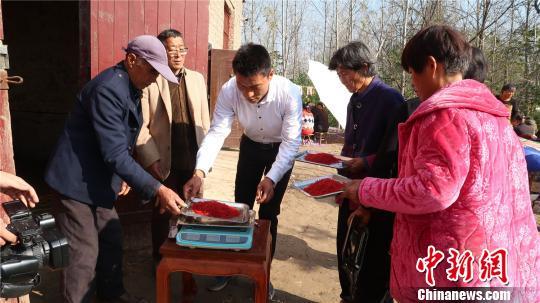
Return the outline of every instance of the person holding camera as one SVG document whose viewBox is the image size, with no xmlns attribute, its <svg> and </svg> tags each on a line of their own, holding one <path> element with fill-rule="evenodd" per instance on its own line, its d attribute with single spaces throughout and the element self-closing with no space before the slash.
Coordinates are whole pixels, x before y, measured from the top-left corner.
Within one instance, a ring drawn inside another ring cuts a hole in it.
<svg viewBox="0 0 540 303">
<path fill-rule="evenodd" d="M 0 171 L 0 192 L 9 196 L 14 199 L 18 199 L 24 203 L 29 207 L 35 207 L 35 204 L 39 202 L 37 194 L 33 187 L 21 178 L 15 175 L 5 172 Z M 7 242 L 14 243 L 17 241 L 17 237 L 12 233 L 6 229 L 6 225 L 10 223 L 2 219 L 0 219 L 2 221 L 0 225 L 0 246 L 4 246 Z"/>
</svg>

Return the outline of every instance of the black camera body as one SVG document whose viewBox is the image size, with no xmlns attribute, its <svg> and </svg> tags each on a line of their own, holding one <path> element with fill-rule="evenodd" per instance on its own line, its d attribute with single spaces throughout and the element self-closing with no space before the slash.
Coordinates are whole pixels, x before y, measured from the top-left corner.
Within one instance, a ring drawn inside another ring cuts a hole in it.
<svg viewBox="0 0 540 303">
<path fill-rule="evenodd" d="M 6 228 L 17 236 L 19 242 L 15 245 L 4 245 L 0 250 L 0 297 L 5 298 L 15 298 L 28 294 L 32 289 L 40 283 L 39 269 L 45 266 L 55 269 L 67 266 L 68 262 L 68 244 L 66 238 L 55 228 L 55 221 L 52 215 L 45 213 L 35 216 L 33 216 L 31 212 L 21 201 L 16 200 L 1 204 L 12 222 Z"/>
</svg>

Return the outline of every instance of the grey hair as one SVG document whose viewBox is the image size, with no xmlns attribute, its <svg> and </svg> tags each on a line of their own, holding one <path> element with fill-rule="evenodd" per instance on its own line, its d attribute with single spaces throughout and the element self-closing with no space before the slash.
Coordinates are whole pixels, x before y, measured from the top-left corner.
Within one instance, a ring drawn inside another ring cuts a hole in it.
<svg viewBox="0 0 540 303">
<path fill-rule="evenodd" d="M 335 70 L 340 67 L 356 71 L 367 77 L 375 76 L 377 74 L 376 65 L 376 61 L 371 50 L 363 43 L 359 41 L 353 41 L 337 50 L 332 56 L 329 65 L 329 70 Z M 363 69 L 367 66 L 367 70 Z"/>
</svg>

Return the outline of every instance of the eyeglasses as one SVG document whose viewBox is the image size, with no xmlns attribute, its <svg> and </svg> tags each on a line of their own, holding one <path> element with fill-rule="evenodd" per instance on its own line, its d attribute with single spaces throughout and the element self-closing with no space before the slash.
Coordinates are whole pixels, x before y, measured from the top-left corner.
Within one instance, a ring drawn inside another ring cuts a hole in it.
<svg viewBox="0 0 540 303">
<path fill-rule="evenodd" d="M 184 48 L 178 49 L 174 48 L 176 49 L 171 49 L 167 51 L 168 54 L 173 55 L 178 53 L 178 54 L 182 55 L 186 55 L 188 51 L 188 48 Z"/>
</svg>

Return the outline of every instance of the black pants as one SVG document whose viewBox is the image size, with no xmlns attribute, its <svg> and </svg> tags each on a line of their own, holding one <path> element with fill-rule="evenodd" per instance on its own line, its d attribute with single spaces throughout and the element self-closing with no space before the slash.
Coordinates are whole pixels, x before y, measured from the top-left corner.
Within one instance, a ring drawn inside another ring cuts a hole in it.
<svg viewBox="0 0 540 303">
<path fill-rule="evenodd" d="M 347 219 L 352 212 L 349 209 L 349 204 L 346 199 L 339 207 L 337 234 L 338 273 L 342 291 L 340 297 L 353 302 L 381 302 L 389 289 L 390 267 L 390 257 L 389 253 L 393 230 L 394 214 L 378 210 L 373 210 L 368 224 L 369 234 L 363 263 L 356 286 L 356 291 L 354 295 L 350 293 L 350 284 L 346 274 L 342 269 L 343 261 L 341 252 L 345 241 L 347 230 Z"/>
<path fill-rule="evenodd" d="M 99 298 L 111 299 L 122 295 L 125 291 L 122 279 L 122 231 L 120 222 L 115 209 L 109 209 L 91 206 L 77 201 L 66 198 L 60 201 L 60 212 L 56 217 L 56 221 L 61 232 L 66 236 L 69 246 L 69 266 L 63 269 L 61 276 L 61 287 L 63 302 L 76 303 L 91 301 L 95 289 Z"/>
<path fill-rule="evenodd" d="M 270 170 L 279 150 L 279 143 L 269 144 L 263 144 L 255 142 L 244 136 L 242 136 L 236 176 L 235 183 L 235 201 L 246 204 L 252 209 L 255 201 L 257 187 L 263 175 Z M 274 256 L 276 244 L 278 220 L 278 216 L 280 213 L 280 205 L 286 190 L 292 170 L 292 167 L 276 185 L 274 189 L 274 196 L 270 201 L 260 206 L 259 213 L 259 218 L 271 221 L 270 231 L 272 236 L 272 257 Z"/>
<path fill-rule="evenodd" d="M 159 207 L 154 207 L 152 213 L 152 222 L 151 226 L 152 238 L 152 253 L 155 261 L 159 261 L 161 258 L 159 251 L 160 246 L 164 243 L 168 236 L 170 224 L 169 223 L 171 216 L 170 212 L 159 213 Z M 172 171 L 163 184 L 172 189 L 184 200 L 183 191 L 183 186 L 193 175 L 193 171 L 178 170 Z"/>
</svg>

